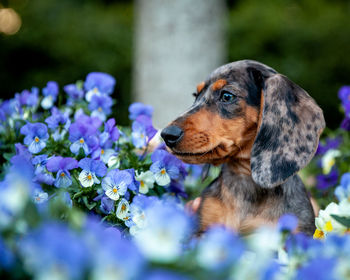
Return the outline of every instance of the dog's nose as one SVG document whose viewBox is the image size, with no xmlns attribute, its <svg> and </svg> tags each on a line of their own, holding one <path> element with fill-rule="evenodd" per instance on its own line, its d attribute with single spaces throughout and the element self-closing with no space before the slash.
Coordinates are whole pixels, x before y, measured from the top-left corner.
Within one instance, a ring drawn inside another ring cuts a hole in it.
<svg viewBox="0 0 350 280">
<path fill-rule="evenodd" d="M 173 125 L 171 125 L 162 130 L 161 135 L 161 136 L 164 140 L 167 146 L 171 148 L 172 147 L 173 147 L 179 142 L 182 137 L 184 133 L 182 129 L 177 126 Z"/>
</svg>

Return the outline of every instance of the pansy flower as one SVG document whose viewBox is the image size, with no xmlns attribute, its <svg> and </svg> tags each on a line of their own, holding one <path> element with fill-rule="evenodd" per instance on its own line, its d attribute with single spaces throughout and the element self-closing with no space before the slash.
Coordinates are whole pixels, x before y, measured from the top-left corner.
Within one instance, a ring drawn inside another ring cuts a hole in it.
<svg viewBox="0 0 350 280">
<path fill-rule="evenodd" d="M 76 84 L 69 84 L 65 86 L 64 85 L 63 89 L 67 94 L 68 96 L 67 105 L 70 106 L 74 104 L 76 102 L 80 100 L 84 97 L 84 91 L 80 88 L 78 88 Z"/>
<path fill-rule="evenodd" d="M 92 111 L 91 116 L 93 117 L 97 117 L 103 121 L 107 120 L 106 119 L 106 116 L 110 114 L 111 112 L 111 108 L 113 104 L 112 98 L 107 95 L 93 95 L 90 102 L 88 106 L 89 110 Z"/>
<path fill-rule="evenodd" d="M 180 171 L 178 164 L 178 162 L 175 157 L 165 151 L 161 150 L 157 150 L 152 154 L 151 158 L 153 162 L 153 163 L 150 168 L 150 169 L 154 174 L 156 183 L 161 186 L 165 186 L 169 184 L 171 180 L 172 179 L 176 179 L 179 177 Z"/>
<path fill-rule="evenodd" d="M 350 173 L 347 173 L 343 174 L 341 179 L 340 184 L 335 190 L 334 193 L 338 200 L 339 201 L 345 200 L 349 200 L 350 202 Z"/>
<path fill-rule="evenodd" d="M 124 197 L 123 199 L 121 199 L 119 203 L 116 211 L 116 215 L 119 219 L 124 220 L 128 220 L 130 218 L 130 214 L 129 209 L 130 211 L 130 206 L 128 202 Z"/>
<path fill-rule="evenodd" d="M 77 121 L 70 125 L 69 130 L 69 140 L 73 143 L 70 147 L 71 152 L 77 155 L 82 148 L 85 154 L 85 155 L 89 155 L 92 151 L 98 147 L 98 139 L 96 135 L 97 127 L 93 123 L 89 123 L 85 116 L 80 116 Z M 90 119 L 92 118 L 87 118 Z"/>
<path fill-rule="evenodd" d="M 126 193 L 128 186 L 132 183 L 133 179 L 129 172 L 128 172 L 124 170 L 120 171 L 121 170 L 113 170 L 108 173 L 108 174 L 102 181 L 102 187 L 108 197 L 113 200 L 117 201 L 121 195 L 122 197 Z"/>
<path fill-rule="evenodd" d="M 139 191 L 140 193 L 144 194 L 148 193 L 149 189 L 152 189 L 154 185 L 155 180 L 154 175 L 151 171 L 145 171 L 147 172 L 142 172 L 134 178 L 138 181 L 140 182 Z"/>
<path fill-rule="evenodd" d="M 30 90 L 32 91 L 27 90 L 23 90 L 21 93 L 17 93 L 15 96 L 16 103 L 18 111 L 19 109 L 20 111 L 22 107 L 25 106 L 33 108 L 37 106 L 38 105 L 39 97 L 39 89 L 35 87 L 34 87 Z"/>
<path fill-rule="evenodd" d="M 156 134 L 157 130 L 153 127 L 151 118 L 145 115 L 141 115 L 133 122 L 132 127 L 132 135 L 131 133 L 133 145 L 137 148 L 141 148 L 145 147 L 154 136 Z"/>
<path fill-rule="evenodd" d="M 104 196 L 101 198 L 101 202 L 100 209 L 104 214 L 108 214 L 113 210 L 115 201 L 106 196 Z"/>
<path fill-rule="evenodd" d="M 115 80 L 112 76 L 106 73 L 96 72 L 92 72 L 87 75 L 84 85 L 84 87 L 87 92 L 85 98 L 89 103 L 94 95 L 110 94 L 113 92 L 116 81 Z"/>
<path fill-rule="evenodd" d="M 63 113 L 58 109 L 54 106 L 51 111 L 51 116 L 45 119 L 46 124 L 47 123 L 49 128 L 54 132 L 52 135 L 53 139 L 56 141 L 62 140 L 64 136 L 68 130 L 70 126 L 71 122 L 69 118 L 69 113 L 67 112 Z M 64 128 L 62 130 L 58 127 L 60 126 Z"/>
<path fill-rule="evenodd" d="M 24 144 L 28 146 L 28 150 L 32 153 L 34 154 L 38 153 L 43 149 L 46 147 L 46 140 L 48 140 L 49 136 L 46 125 L 41 123 L 28 123 L 22 127 L 20 131 L 21 133 L 25 135 L 24 142 Z"/>
<path fill-rule="evenodd" d="M 102 161 L 89 158 L 83 158 L 83 159 L 79 161 L 79 166 L 82 170 L 79 176 L 79 180 L 83 187 L 90 187 L 95 184 L 99 184 L 100 182 L 97 176 L 102 177 L 106 174 L 107 170 L 106 166 L 105 165 Z"/>
<path fill-rule="evenodd" d="M 50 81 L 46 84 L 48 85 L 44 88 L 43 88 L 42 92 L 44 96 L 43 101 L 42 99 L 41 106 L 45 109 L 50 109 L 53 105 L 57 98 L 57 96 L 59 92 L 59 88 L 57 83 L 53 81 Z"/>
<path fill-rule="evenodd" d="M 120 134 L 119 130 L 116 126 L 115 123 L 116 123 L 114 118 L 111 118 L 105 123 L 104 128 L 104 132 L 101 133 L 99 139 L 100 137 L 100 143 L 101 147 L 107 148 L 111 148 L 114 142 L 118 140 L 120 136 Z"/>
<path fill-rule="evenodd" d="M 70 157 L 64 158 L 60 156 L 54 156 L 47 161 L 46 166 L 47 170 L 51 172 L 57 172 L 56 178 L 54 184 L 55 186 L 59 188 L 63 187 L 64 188 L 68 187 L 72 184 L 72 180 L 69 171 L 78 167 L 78 161 Z"/>
<path fill-rule="evenodd" d="M 135 102 L 129 106 L 129 119 L 134 120 L 136 120 L 137 117 L 141 115 L 145 115 L 151 118 L 153 113 L 153 107 L 149 105 L 145 105 L 145 104 L 139 102 Z"/>
<path fill-rule="evenodd" d="M 330 172 L 329 174 L 323 175 L 325 174 L 320 174 L 316 176 L 316 180 L 317 182 L 316 187 L 320 190 L 326 190 L 331 187 L 336 185 L 338 181 L 339 174 L 337 170 L 338 169 L 333 168 Z"/>
<path fill-rule="evenodd" d="M 48 199 L 48 193 L 44 192 L 41 188 L 36 188 L 34 191 L 34 195 L 33 199 L 34 203 L 39 204 L 41 204 L 47 201 Z"/>
</svg>

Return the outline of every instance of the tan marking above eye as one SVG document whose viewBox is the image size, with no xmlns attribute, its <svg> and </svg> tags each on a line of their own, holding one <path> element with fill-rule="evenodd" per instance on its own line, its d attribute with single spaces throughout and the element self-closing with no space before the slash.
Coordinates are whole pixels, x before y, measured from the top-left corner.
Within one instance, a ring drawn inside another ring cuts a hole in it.
<svg viewBox="0 0 350 280">
<path fill-rule="evenodd" d="M 212 84 L 212 90 L 215 91 L 220 89 L 224 87 L 227 83 L 228 82 L 224 79 L 220 79 L 218 80 Z"/>
<path fill-rule="evenodd" d="M 203 81 L 197 85 L 197 93 L 200 93 L 203 89 L 205 85 L 205 82 Z"/>
</svg>

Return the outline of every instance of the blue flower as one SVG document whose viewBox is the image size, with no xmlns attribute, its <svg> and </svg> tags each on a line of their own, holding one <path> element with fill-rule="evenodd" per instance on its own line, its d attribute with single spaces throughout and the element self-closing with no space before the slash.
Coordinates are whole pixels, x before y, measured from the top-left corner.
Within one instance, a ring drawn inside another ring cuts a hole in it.
<svg viewBox="0 0 350 280">
<path fill-rule="evenodd" d="M 113 104 L 112 98 L 107 95 L 93 95 L 90 102 L 88 107 L 91 112 L 92 110 L 91 116 L 93 117 L 97 117 L 103 121 L 107 120 L 106 119 L 106 116 L 110 114 L 111 112 L 111 108 Z"/>
<path fill-rule="evenodd" d="M 161 201 L 157 201 L 143 211 L 147 221 L 144 228 L 140 229 L 138 233 L 134 237 L 136 243 L 144 254 L 151 260 L 165 263 L 174 261 L 182 254 L 182 243 L 192 232 L 192 221 L 186 214 L 177 204 L 169 203 L 165 203 Z M 228 251 L 232 251 L 233 247 L 229 247 Z"/>
<path fill-rule="evenodd" d="M 70 106 L 74 104 L 76 102 L 80 100 L 84 97 L 84 91 L 76 86 L 76 84 L 71 84 L 64 86 L 63 90 L 68 94 L 68 96 L 67 105 Z"/>
<path fill-rule="evenodd" d="M 48 193 L 44 192 L 41 188 L 37 188 L 34 190 L 34 194 L 33 199 L 34 203 L 39 204 L 41 204 L 47 201 L 48 199 Z"/>
<path fill-rule="evenodd" d="M 113 143 L 119 139 L 120 135 L 119 129 L 116 127 L 115 123 L 116 123 L 114 118 L 110 118 L 105 124 L 104 128 L 104 132 L 100 134 L 100 145 L 105 148 L 109 148 L 112 147 Z"/>
<path fill-rule="evenodd" d="M 343 141 L 341 137 L 339 136 L 340 137 L 331 138 L 327 138 L 325 144 L 322 144 L 320 141 L 316 152 L 316 155 L 321 155 L 325 154 L 328 150 L 333 149 L 337 149 L 342 142 Z"/>
<path fill-rule="evenodd" d="M 45 155 L 39 155 L 35 157 L 32 159 L 32 163 L 35 167 L 35 174 L 34 181 L 38 183 L 43 183 L 49 185 L 53 185 L 54 181 L 55 181 L 51 174 L 47 173 L 46 165 L 48 160 L 48 156 L 44 154 Z"/>
<path fill-rule="evenodd" d="M 63 187 L 64 188 L 68 187 L 72 184 L 72 180 L 69 171 L 78 167 L 78 161 L 70 157 L 64 158 L 60 156 L 56 156 L 51 158 L 47 161 L 46 167 L 48 171 L 53 172 L 57 172 L 56 179 L 54 183 L 55 186 L 59 188 Z"/>
<path fill-rule="evenodd" d="M 150 170 L 154 173 L 155 177 L 156 183 L 161 186 L 165 186 L 169 184 L 172 178 L 173 179 L 177 179 L 179 176 L 180 172 L 178 164 L 178 162 L 175 157 L 171 155 L 165 151 L 161 150 L 157 150 L 152 154 L 151 158 L 153 162 L 153 163 L 150 168 Z"/>
<path fill-rule="evenodd" d="M 86 155 L 90 154 L 94 150 L 98 148 L 98 143 L 99 141 L 97 135 L 96 137 L 98 127 L 101 125 L 93 119 L 97 118 L 92 118 L 82 115 L 74 123 L 70 125 L 69 130 L 69 140 L 73 143 L 70 147 L 71 152 L 77 155 L 81 147 Z"/>
<path fill-rule="evenodd" d="M 132 183 L 133 179 L 131 175 L 127 171 L 123 170 L 122 171 L 116 170 L 111 170 L 108 174 L 103 180 L 102 183 L 102 187 L 105 192 L 106 195 L 111 199 L 116 201 L 117 200 L 126 193 L 128 186 Z"/>
<path fill-rule="evenodd" d="M 17 104 L 17 108 L 20 110 L 23 106 L 27 106 L 33 108 L 37 106 L 38 105 L 39 97 L 39 89 L 35 87 L 33 87 L 31 91 L 27 90 L 23 90 L 20 94 L 18 92 L 15 96 L 15 99 Z"/>
<path fill-rule="evenodd" d="M 340 183 L 340 185 L 336 188 L 334 193 L 338 200 L 341 201 L 345 199 L 350 199 L 350 173 L 344 173 L 342 176 Z"/>
<path fill-rule="evenodd" d="M 220 270 L 226 268 L 231 265 L 239 259 L 242 255 L 244 251 L 244 246 L 242 242 L 238 236 L 229 230 L 222 227 L 213 227 L 207 231 L 203 237 L 199 242 L 198 247 L 198 252 L 196 258 L 200 266 L 206 269 L 215 270 Z"/>
<path fill-rule="evenodd" d="M 336 185 L 338 181 L 338 176 L 339 176 L 338 172 L 334 167 L 327 175 L 321 174 L 316 176 L 317 183 L 316 187 L 320 190 L 326 190 L 331 187 Z"/>
<path fill-rule="evenodd" d="M 52 222 L 41 225 L 41 227 L 28 234 L 22 238 L 18 247 L 22 256 L 26 268 L 33 273 L 36 279 L 82 279 L 85 274 L 89 264 L 89 254 L 88 249 L 83 239 L 79 236 L 66 225 Z"/>
<path fill-rule="evenodd" d="M 340 126 L 343 130 L 348 131 L 350 131 L 350 117 L 349 117 L 346 115 L 342 122 Z"/>
<path fill-rule="evenodd" d="M 156 134 L 157 130 L 153 127 L 152 122 L 152 121 L 148 116 L 142 115 L 141 115 L 133 122 L 132 127 L 132 135 L 131 133 L 133 145 L 137 148 L 141 148 L 145 147 L 154 136 Z"/>
<path fill-rule="evenodd" d="M 20 131 L 22 135 L 23 134 L 26 135 L 24 139 L 24 144 L 28 146 L 28 150 L 32 153 L 34 154 L 39 153 L 42 149 L 46 147 L 46 140 L 48 140 L 49 136 L 48 134 L 46 125 L 41 123 L 28 123 L 22 127 Z"/>
<path fill-rule="evenodd" d="M 79 166 L 82 170 L 79 176 L 79 180 L 83 187 L 90 187 L 95 184 L 99 184 L 100 182 L 97 176 L 102 177 L 106 174 L 107 170 L 106 166 L 105 165 L 102 161 L 89 158 L 83 158 L 83 159 L 79 161 Z"/>
<path fill-rule="evenodd" d="M 129 119 L 134 120 L 136 120 L 137 117 L 141 115 L 145 115 L 151 118 L 153 113 L 153 107 L 148 105 L 142 104 L 144 103 L 135 102 L 129 106 Z"/>
<path fill-rule="evenodd" d="M 15 261 L 15 257 L 14 255 L 8 247 L 0 237 L 0 267 L 6 269 L 4 270 L 8 270 L 14 265 Z"/>
<path fill-rule="evenodd" d="M 335 276 L 335 269 L 337 262 L 336 258 L 324 257 L 318 257 L 304 264 L 297 272 L 296 278 L 294 279 L 307 280 L 311 279 L 326 280 L 337 279 Z"/>
<path fill-rule="evenodd" d="M 298 219 L 295 215 L 291 214 L 283 214 L 285 215 L 281 216 L 278 222 L 278 230 L 281 231 L 285 231 L 292 232 L 297 228 L 298 224 Z"/>
<path fill-rule="evenodd" d="M 107 215 L 108 214 L 112 212 L 114 208 L 115 201 L 106 196 L 104 196 L 101 198 L 101 202 L 100 209 L 103 213 Z"/>
<path fill-rule="evenodd" d="M 59 88 L 57 83 L 53 81 L 50 81 L 46 84 L 48 85 L 44 88 L 43 88 L 42 92 L 44 96 L 43 101 L 42 99 L 41 106 L 45 109 L 50 109 L 53 105 L 57 98 L 57 96 L 59 92 Z"/>
<path fill-rule="evenodd" d="M 112 93 L 116 82 L 114 78 L 110 75 L 105 73 L 97 72 L 93 72 L 89 74 L 88 74 L 85 81 L 84 86 L 85 90 L 87 91 L 86 95 L 86 99 L 89 103 L 91 100 L 92 96 L 97 95 L 108 94 L 108 95 Z"/>
<path fill-rule="evenodd" d="M 47 118 L 46 118 L 45 122 L 47 123 L 49 128 L 55 132 L 51 135 L 55 141 L 59 141 L 63 139 L 63 138 L 67 132 L 70 126 L 71 122 L 69 118 L 69 113 L 67 112 L 63 113 L 55 107 L 53 107 L 51 111 L 51 116 Z M 58 127 L 61 125 L 62 129 Z"/>
</svg>

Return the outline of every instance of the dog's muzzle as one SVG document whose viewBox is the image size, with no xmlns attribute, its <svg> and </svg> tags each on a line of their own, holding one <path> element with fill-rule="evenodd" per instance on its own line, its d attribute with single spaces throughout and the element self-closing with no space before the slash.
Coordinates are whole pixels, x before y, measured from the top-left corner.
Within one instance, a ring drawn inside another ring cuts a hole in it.
<svg viewBox="0 0 350 280">
<path fill-rule="evenodd" d="M 164 140 L 167 146 L 171 148 L 173 147 L 180 141 L 184 134 L 183 130 L 177 126 L 173 125 L 171 125 L 162 130 L 161 135 L 161 136 Z"/>
</svg>

